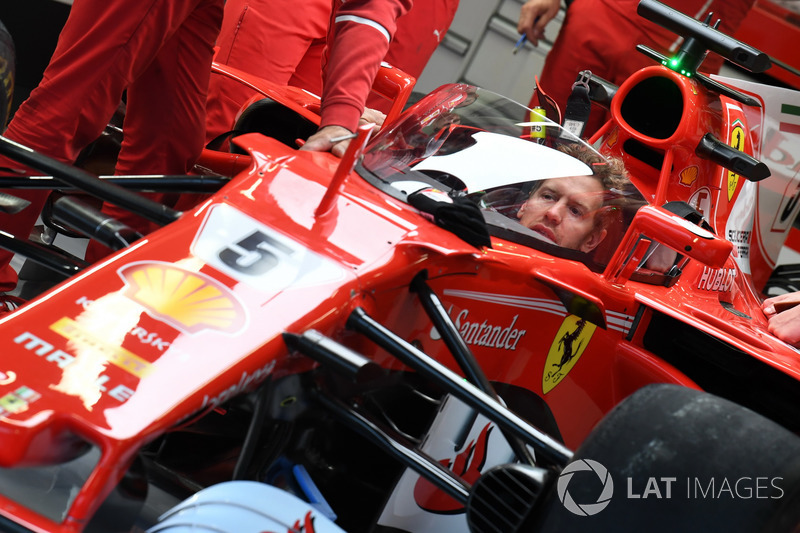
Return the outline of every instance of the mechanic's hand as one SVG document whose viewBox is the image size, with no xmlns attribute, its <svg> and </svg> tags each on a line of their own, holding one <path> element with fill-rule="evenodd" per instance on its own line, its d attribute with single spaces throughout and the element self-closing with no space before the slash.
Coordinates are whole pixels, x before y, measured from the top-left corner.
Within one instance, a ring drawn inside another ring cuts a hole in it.
<svg viewBox="0 0 800 533">
<path fill-rule="evenodd" d="M 382 112 L 376 109 L 366 108 L 364 112 L 359 120 L 359 126 L 364 124 L 371 123 L 375 125 L 372 134 L 377 133 L 377 132 L 383 124 L 387 116 Z"/>
<path fill-rule="evenodd" d="M 800 292 L 793 292 L 766 299 L 762 304 L 762 310 L 769 321 L 768 331 L 780 339 L 794 346 L 800 346 L 800 304 Z"/>
<path fill-rule="evenodd" d="M 544 38 L 544 30 L 546 26 L 557 14 L 559 10 L 561 0 L 528 0 L 521 8 L 517 29 L 520 34 L 525 33 L 528 40 L 536 47 L 540 39 Z"/>
<path fill-rule="evenodd" d="M 351 131 L 341 126 L 335 125 L 330 125 L 322 128 L 313 135 L 307 139 L 300 149 L 310 151 L 330 151 L 338 157 L 342 157 L 354 135 Z M 366 108 L 359 121 L 359 126 L 366 124 L 373 124 L 373 134 L 379 130 L 387 116 L 383 113 L 374 109 Z"/>
<path fill-rule="evenodd" d="M 673 250 L 661 244 L 657 244 L 648 254 L 649 254 L 645 262 L 644 267 L 657 272 L 666 274 L 672 267 L 675 263 L 678 254 Z"/>
<path fill-rule="evenodd" d="M 300 150 L 313 151 L 329 151 L 338 157 L 342 157 L 346 150 L 352 137 L 353 133 L 344 127 L 335 125 L 331 125 L 322 128 L 307 139 L 305 143 L 301 146 Z M 344 138 L 344 140 L 336 140 Z"/>
</svg>

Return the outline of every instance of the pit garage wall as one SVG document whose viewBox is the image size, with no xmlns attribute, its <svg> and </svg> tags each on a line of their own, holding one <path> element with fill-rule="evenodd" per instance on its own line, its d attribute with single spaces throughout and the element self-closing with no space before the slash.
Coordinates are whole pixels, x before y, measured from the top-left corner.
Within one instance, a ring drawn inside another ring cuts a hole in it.
<svg viewBox="0 0 800 533">
<path fill-rule="evenodd" d="M 511 53 L 519 37 L 516 27 L 523 0 L 460 0 L 459 8 L 450 29 L 419 79 L 415 90 L 426 93 L 445 83 L 464 82 L 479 86 L 504 95 L 520 103 L 527 104 L 533 91 L 534 76 L 540 73 L 546 56 L 561 25 L 564 14 L 563 6 L 559 14 L 546 28 L 546 39 L 536 47 L 526 42 L 516 55 Z"/>
</svg>

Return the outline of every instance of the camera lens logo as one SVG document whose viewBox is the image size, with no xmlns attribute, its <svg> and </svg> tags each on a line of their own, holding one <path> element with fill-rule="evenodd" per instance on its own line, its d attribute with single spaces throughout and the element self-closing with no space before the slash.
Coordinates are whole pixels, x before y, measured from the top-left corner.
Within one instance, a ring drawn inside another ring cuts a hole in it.
<svg viewBox="0 0 800 533">
<path fill-rule="evenodd" d="M 613 481 L 610 474 L 604 466 L 596 461 L 585 459 L 580 459 L 567 465 L 561 473 L 557 482 L 557 493 L 560 500 L 567 510 L 577 515 L 584 516 L 591 516 L 599 513 L 609 504 L 613 493 Z M 595 503 L 576 503 L 567 489 L 570 482 L 574 474 L 582 471 L 590 471 L 596 474 L 602 485 L 602 489 Z"/>
</svg>

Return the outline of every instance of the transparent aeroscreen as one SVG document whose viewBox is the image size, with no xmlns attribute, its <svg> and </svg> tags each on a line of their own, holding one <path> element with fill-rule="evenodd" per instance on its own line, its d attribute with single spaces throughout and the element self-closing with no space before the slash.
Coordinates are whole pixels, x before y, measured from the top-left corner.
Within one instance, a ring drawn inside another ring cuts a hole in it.
<svg viewBox="0 0 800 533">
<path fill-rule="evenodd" d="M 358 171 L 366 179 L 397 198 L 405 200 L 408 195 L 424 189 L 437 189 L 453 196 L 465 196 L 480 207 L 492 235 L 556 255 L 582 261 L 600 269 L 612 255 L 635 211 L 645 203 L 641 194 L 626 178 L 621 162 L 609 159 L 559 125 L 526 107 L 495 93 L 466 84 L 449 84 L 441 87 L 416 103 L 394 124 L 386 128 L 372 139 Z"/>
</svg>

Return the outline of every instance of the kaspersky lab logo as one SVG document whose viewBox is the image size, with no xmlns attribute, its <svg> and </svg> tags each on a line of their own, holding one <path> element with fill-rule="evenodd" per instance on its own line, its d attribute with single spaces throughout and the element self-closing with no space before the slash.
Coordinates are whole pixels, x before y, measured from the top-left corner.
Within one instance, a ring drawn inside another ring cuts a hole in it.
<svg viewBox="0 0 800 533">
<path fill-rule="evenodd" d="M 560 500 L 567 510 L 577 515 L 584 516 L 591 516 L 599 513 L 609 504 L 614 490 L 613 481 L 610 474 L 604 466 L 596 461 L 588 459 L 580 459 L 567 465 L 561 473 L 557 482 L 557 493 Z M 602 486 L 596 501 L 588 503 L 577 503 L 567 489 L 575 473 L 584 471 L 593 472 L 598 478 Z"/>
</svg>

